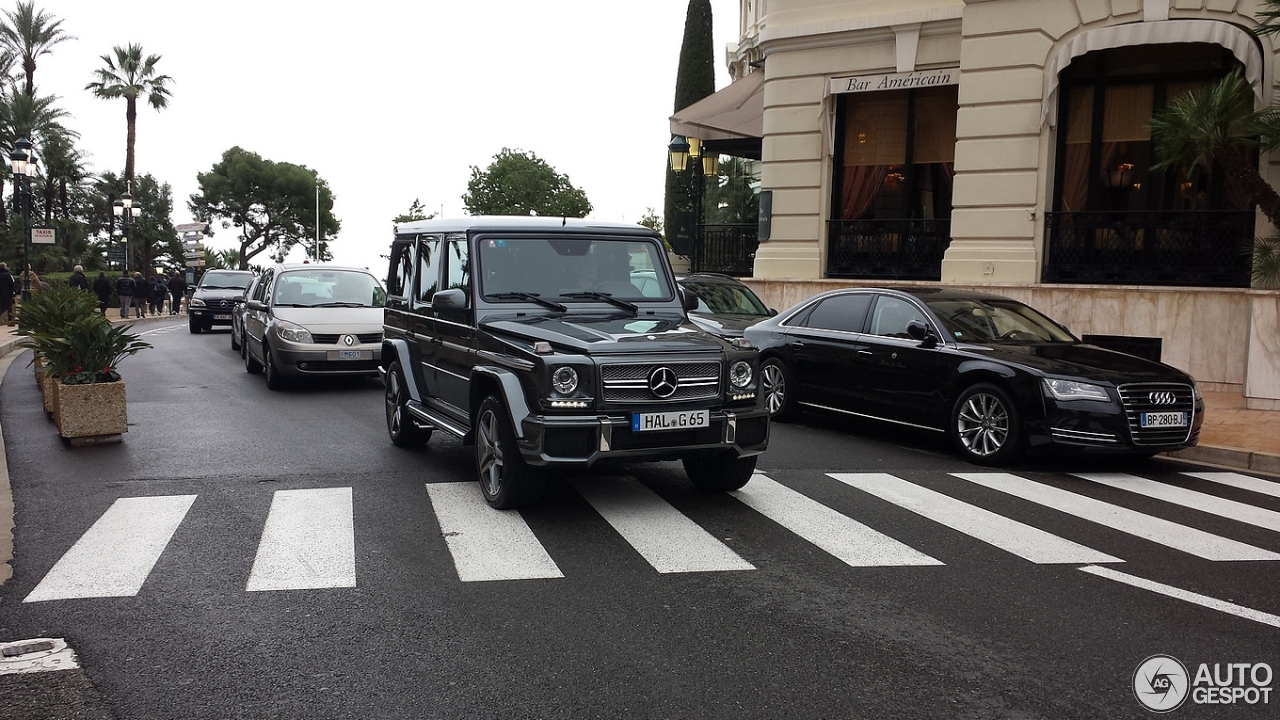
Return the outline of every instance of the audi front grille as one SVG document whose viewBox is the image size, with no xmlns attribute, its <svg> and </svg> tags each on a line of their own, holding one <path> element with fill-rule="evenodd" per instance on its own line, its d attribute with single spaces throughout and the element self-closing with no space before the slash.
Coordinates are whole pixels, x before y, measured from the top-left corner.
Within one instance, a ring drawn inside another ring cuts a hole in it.
<svg viewBox="0 0 1280 720">
<path fill-rule="evenodd" d="M 1195 404 L 1193 387 L 1186 384 L 1164 383 L 1136 383 L 1118 386 L 1118 390 L 1127 419 L 1132 439 L 1135 445 L 1183 445 L 1189 441 L 1195 418 Z M 1186 427 L 1165 427 L 1141 428 L 1141 414 L 1153 412 L 1186 412 L 1187 423 Z"/>
</svg>

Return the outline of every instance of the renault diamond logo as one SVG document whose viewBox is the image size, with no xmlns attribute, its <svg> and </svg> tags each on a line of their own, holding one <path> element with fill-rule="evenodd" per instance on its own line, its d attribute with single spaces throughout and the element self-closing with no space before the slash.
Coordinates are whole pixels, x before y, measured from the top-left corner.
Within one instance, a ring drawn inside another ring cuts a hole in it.
<svg viewBox="0 0 1280 720">
<path fill-rule="evenodd" d="M 348 346 L 353 346 L 357 340 L 351 335 L 344 335 L 343 340 L 344 344 Z"/>
<path fill-rule="evenodd" d="M 1176 403 L 1176 396 L 1174 392 L 1168 391 L 1149 392 L 1148 398 L 1149 402 L 1154 405 L 1169 405 Z"/>
<path fill-rule="evenodd" d="M 649 377 L 649 388 L 653 395 L 661 399 L 665 399 L 670 397 L 676 392 L 678 385 L 678 378 L 675 372 L 667 366 L 659 367 L 652 371 Z"/>
</svg>

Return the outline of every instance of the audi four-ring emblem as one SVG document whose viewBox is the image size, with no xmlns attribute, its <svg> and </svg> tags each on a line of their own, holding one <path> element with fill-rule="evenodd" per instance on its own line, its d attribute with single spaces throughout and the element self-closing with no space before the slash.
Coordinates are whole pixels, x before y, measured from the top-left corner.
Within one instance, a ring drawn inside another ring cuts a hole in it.
<svg viewBox="0 0 1280 720">
<path fill-rule="evenodd" d="M 654 396 L 661 399 L 665 399 L 671 397 L 676 392 L 678 385 L 678 378 L 675 372 L 668 367 L 663 366 L 655 369 L 649 374 L 649 389 Z"/>
<path fill-rule="evenodd" d="M 1154 405 L 1169 405 L 1176 403 L 1176 396 L 1174 392 L 1168 391 L 1154 391 L 1149 393 L 1148 398 L 1149 402 Z"/>
</svg>

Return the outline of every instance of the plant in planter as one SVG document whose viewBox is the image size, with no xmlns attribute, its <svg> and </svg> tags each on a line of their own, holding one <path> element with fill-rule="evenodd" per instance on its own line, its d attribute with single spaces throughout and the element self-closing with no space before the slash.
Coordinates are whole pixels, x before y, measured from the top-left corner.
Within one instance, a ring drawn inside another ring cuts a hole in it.
<svg viewBox="0 0 1280 720">
<path fill-rule="evenodd" d="M 57 379 L 53 386 L 53 416 L 62 436 L 69 439 L 115 436 L 127 431 L 127 416 L 125 386 L 116 368 L 121 360 L 151 346 L 129 331 L 130 326 L 114 326 L 104 317 L 95 313 L 71 321 L 58 331 L 50 333 L 37 333 L 31 336 L 31 346 L 46 359 L 42 371 Z"/>
<path fill-rule="evenodd" d="M 94 316 L 103 317 L 97 313 L 98 303 L 94 295 L 75 288 L 64 287 L 32 294 L 31 298 L 23 303 L 18 313 L 17 334 L 29 339 L 21 344 L 26 347 L 35 347 L 34 337 L 39 334 L 57 334 L 70 323 L 81 318 Z M 32 363 L 36 370 L 36 378 L 41 387 L 46 412 L 52 412 L 52 390 L 53 376 L 43 371 L 44 358 L 38 347 L 33 354 Z"/>
</svg>

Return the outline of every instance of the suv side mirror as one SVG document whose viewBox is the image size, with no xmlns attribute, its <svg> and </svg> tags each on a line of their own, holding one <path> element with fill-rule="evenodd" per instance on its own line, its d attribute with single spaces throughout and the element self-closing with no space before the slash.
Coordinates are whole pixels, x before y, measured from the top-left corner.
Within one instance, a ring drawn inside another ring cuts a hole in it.
<svg viewBox="0 0 1280 720">
<path fill-rule="evenodd" d="M 466 309 L 468 306 L 468 298 L 466 290 L 459 288 L 453 288 L 445 290 L 438 291 L 432 296 L 431 309 Z"/>
<path fill-rule="evenodd" d="M 694 310 L 698 307 L 698 297 L 694 294 L 686 290 L 682 287 L 679 291 L 681 298 L 683 308 L 686 312 Z"/>
<path fill-rule="evenodd" d="M 914 339 L 921 342 L 924 347 L 932 348 L 937 345 L 938 338 L 928 328 L 924 323 L 917 320 L 913 320 L 907 323 L 906 329 L 909 336 Z"/>
</svg>

